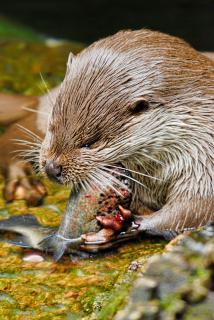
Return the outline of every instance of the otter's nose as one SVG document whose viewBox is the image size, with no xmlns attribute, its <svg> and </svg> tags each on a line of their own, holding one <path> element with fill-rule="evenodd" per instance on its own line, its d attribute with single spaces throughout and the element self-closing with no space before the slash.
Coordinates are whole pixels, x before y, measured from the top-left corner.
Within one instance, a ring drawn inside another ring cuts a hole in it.
<svg viewBox="0 0 214 320">
<path fill-rule="evenodd" d="M 62 166 L 57 164 L 55 163 L 57 162 L 55 162 L 51 160 L 52 161 L 47 161 L 45 167 L 45 171 L 49 178 L 52 180 L 59 182 L 60 176 L 61 178 L 62 170 Z"/>
</svg>

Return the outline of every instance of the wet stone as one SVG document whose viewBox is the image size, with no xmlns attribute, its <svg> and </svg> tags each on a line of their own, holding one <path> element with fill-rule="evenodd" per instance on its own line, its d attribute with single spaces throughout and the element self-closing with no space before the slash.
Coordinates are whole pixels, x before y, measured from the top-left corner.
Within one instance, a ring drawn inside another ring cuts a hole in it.
<svg viewBox="0 0 214 320">
<path fill-rule="evenodd" d="M 188 275 L 186 274 L 185 270 L 187 267 L 185 263 L 183 264 L 179 260 L 179 265 L 175 258 L 173 261 L 170 254 L 169 256 L 165 256 L 161 257 L 158 258 L 158 261 L 152 262 L 148 270 L 148 276 L 155 280 L 155 281 L 159 283 L 158 292 L 159 298 L 161 299 L 168 295 L 169 294 L 171 294 L 180 287 L 187 282 Z"/>
<path fill-rule="evenodd" d="M 210 293 L 207 299 L 202 303 L 200 303 L 190 306 L 184 316 L 183 320 L 213 320 L 214 318 L 214 292 Z"/>
<path fill-rule="evenodd" d="M 134 285 L 135 286 L 135 290 L 132 292 L 131 297 L 132 301 L 136 302 L 140 302 L 149 300 L 153 299 L 157 297 L 157 291 L 158 285 L 156 281 L 151 278 L 143 277 L 138 279 L 137 279 Z"/>
<path fill-rule="evenodd" d="M 178 240 L 178 244 L 170 245 L 170 252 L 159 255 L 155 255 L 148 260 L 145 272 L 142 276 L 135 281 L 132 287 L 129 298 L 127 298 L 127 305 L 123 310 L 119 311 L 114 319 L 119 320 L 142 320 L 146 319 L 175 320 L 214 320 L 214 314 L 214 236 L 214 226 L 211 224 L 204 229 L 192 232 L 186 235 L 182 241 Z"/>
</svg>

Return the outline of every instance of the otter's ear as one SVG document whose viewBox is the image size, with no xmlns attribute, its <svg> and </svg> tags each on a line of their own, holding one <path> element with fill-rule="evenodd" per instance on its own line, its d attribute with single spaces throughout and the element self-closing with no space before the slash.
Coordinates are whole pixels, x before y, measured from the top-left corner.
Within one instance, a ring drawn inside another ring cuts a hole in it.
<svg viewBox="0 0 214 320">
<path fill-rule="evenodd" d="M 71 52 L 70 52 L 68 57 L 67 66 L 67 71 L 69 71 L 73 60 L 74 58 L 74 54 Z"/>
<path fill-rule="evenodd" d="M 132 114 L 139 114 L 143 112 L 148 110 L 149 106 L 149 102 L 145 99 L 143 98 L 141 99 L 140 99 L 136 101 L 132 104 L 130 105 L 129 110 Z"/>
</svg>

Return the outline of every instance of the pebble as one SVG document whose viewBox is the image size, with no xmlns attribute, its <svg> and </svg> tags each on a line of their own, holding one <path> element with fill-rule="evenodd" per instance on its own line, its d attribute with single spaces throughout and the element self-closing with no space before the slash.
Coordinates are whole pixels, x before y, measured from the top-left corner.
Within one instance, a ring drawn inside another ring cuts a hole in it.
<svg viewBox="0 0 214 320">
<path fill-rule="evenodd" d="M 30 262 L 31 262 L 35 263 L 44 261 L 44 257 L 38 254 L 31 254 L 27 255 L 23 257 L 23 261 Z"/>
</svg>

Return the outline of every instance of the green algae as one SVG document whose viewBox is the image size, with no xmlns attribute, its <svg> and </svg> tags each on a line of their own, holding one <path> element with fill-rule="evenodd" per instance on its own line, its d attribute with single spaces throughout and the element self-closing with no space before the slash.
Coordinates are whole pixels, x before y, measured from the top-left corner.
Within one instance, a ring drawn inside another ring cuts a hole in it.
<svg viewBox="0 0 214 320">
<path fill-rule="evenodd" d="M 22 258 L 26 251 L 6 244 L 0 244 L 1 249 L 0 260 L 0 291 L 7 295 L 10 300 L 11 316 L 15 310 L 34 312 L 39 320 L 41 315 L 48 316 L 50 307 L 52 316 L 60 314 L 64 316 L 68 315 L 71 311 L 78 316 L 81 312 L 80 320 L 83 316 L 88 317 L 92 313 L 94 319 L 111 319 L 123 302 L 129 290 L 132 281 L 136 276 L 135 272 L 129 271 L 129 266 L 132 261 L 139 258 L 139 251 L 142 257 L 145 251 L 146 255 L 155 251 L 161 252 L 164 244 L 147 242 L 129 244 L 122 247 L 117 251 L 106 256 L 75 261 L 71 261 L 70 257 L 66 257 L 59 263 L 54 263 L 50 257 L 46 257 L 45 261 L 36 264 L 23 261 Z M 0 314 L 5 307 L 0 298 Z M 21 316 L 16 319 L 22 319 Z"/>
<path fill-rule="evenodd" d="M 77 260 L 71 260 L 68 256 L 58 263 L 53 262 L 51 256 L 45 256 L 45 261 L 38 263 L 30 263 L 22 260 L 23 256 L 30 251 L 26 250 L 4 243 L 0 243 L 0 292 L 8 296 L 11 302 L 0 300 L 0 314 L 4 315 L 5 319 L 16 319 L 20 320 L 24 319 L 48 319 L 51 313 L 51 318 L 62 319 L 112 319 L 118 308 L 122 307 L 126 296 L 128 293 L 133 280 L 140 271 L 141 273 L 145 262 L 149 256 L 155 253 L 162 252 L 165 243 L 155 241 L 146 240 L 142 242 L 136 242 L 122 246 L 118 250 L 111 253 L 93 258 Z M 69 189 L 57 187 L 47 180 L 45 182 L 50 194 L 47 196 L 43 207 L 33 208 L 28 208 L 24 201 L 16 201 L 6 206 L 1 198 L 0 203 L 0 213 L 3 212 L 2 218 L 13 215 L 22 214 L 28 212 L 34 214 L 42 224 L 49 226 L 57 226 L 60 222 L 61 216 L 60 212 L 64 210 L 69 193 Z M 129 270 L 130 263 L 137 260 L 142 261 L 142 268 L 136 272 Z M 48 207 L 53 203 L 59 210 L 59 212 Z M 1 188 L 4 182 L 1 181 Z"/>
<path fill-rule="evenodd" d="M 1 91 L 8 93 L 21 93 L 27 95 L 40 95 L 45 93 L 46 89 L 42 77 L 43 77 L 48 87 L 52 87 L 55 86 L 61 82 L 64 76 L 66 63 L 66 58 L 71 50 L 74 54 L 82 48 L 76 45 L 74 46 L 68 43 L 64 43 L 53 47 L 43 43 L 28 43 L 21 41 L 14 41 L 12 42 L 0 42 L 0 85 Z"/>
<path fill-rule="evenodd" d="M 65 257 L 58 263 L 53 262 L 52 257 L 45 254 L 44 262 L 34 263 L 27 262 L 22 259 L 29 251 L 4 243 L 0 243 L 0 319 L 14 319 L 18 320 L 39 319 L 112 319 L 117 310 L 124 304 L 132 282 L 136 278 L 137 274 L 142 273 L 145 262 L 151 254 L 162 252 L 164 247 L 164 242 L 146 240 L 141 242 L 137 241 L 120 247 L 119 249 L 108 254 L 86 259 L 72 260 L 69 256 Z M 19 93 L 27 95 L 35 95 L 42 94 L 46 89 L 40 76 L 41 72 L 49 88 L 53 87 L 62 81 L 64 75 L 67 56 L 70 51 L 75 53 L 81 49 L 81 45 L 74 43 L 63 43 L 53 46 L 41 41 L 27 32 L 12 32 L 0 19 L 0 85 L 1 91 L 12 93 Z M 6 205 L 1 195 L 0 200 L 0 218 L 5 219 L 12 215 L 31 213 L 36 216 L 39 222 L 47 226 L 58 226 L 69 195 L 69 189 L 57 186 L 49 181 L 43 180 L 47 188 L 48 193 L 43 206 L 36 208 L 27 208 L 25 201 L 16 201 Z M 142 266 L 136 271 L 129 270 L 130 263 L 137 260 L 141 261 Z M 0 193 L 3 187 L 4 179 L 0 178 Z M 13 36 L 13 42 L 7 37 L 10 32 Z M 3 27 L 8 29 L 8 33 L 2 31 Z M 28 41 L 28 35 L 34 41 Z"/>
</svg>

